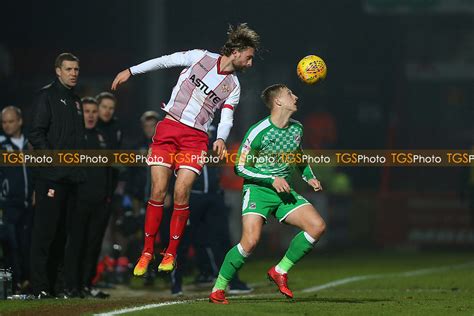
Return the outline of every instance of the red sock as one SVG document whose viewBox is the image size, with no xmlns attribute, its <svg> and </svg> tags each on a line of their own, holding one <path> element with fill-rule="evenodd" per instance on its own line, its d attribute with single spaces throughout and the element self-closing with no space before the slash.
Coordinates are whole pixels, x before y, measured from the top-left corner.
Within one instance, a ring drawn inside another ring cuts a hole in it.
<svg viewBox="0 0 474 316">
<path fill-rule="evenodd" d="M 150 199 L 147 204 L 147 208 L 146 210 L 144 230 L 145 234 L 144 241 L 144 247 L 143 252 L 146 252 L 152 254 L 154 253 L 154 245 L 155 237 L 157 233 L 162 219 L 163 211 L 163 202 L 154 201 Z"/>
<path fill-rule="evenodd" d="M 184 232 L 190 213 L 188 204 L 181 205 L 177 204 L 174 204 L 174 208 L 171 219 L 170 228 L 170 238 L 168 247 L 165 252 L 176 256 L 177 249 L 179 245 L 182 235 Z"/>
</svg>

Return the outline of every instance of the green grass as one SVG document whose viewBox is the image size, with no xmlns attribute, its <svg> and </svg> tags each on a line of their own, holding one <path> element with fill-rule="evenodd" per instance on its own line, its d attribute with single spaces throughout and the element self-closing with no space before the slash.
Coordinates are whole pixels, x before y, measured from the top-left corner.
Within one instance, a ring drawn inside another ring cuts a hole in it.
<svg viewBox="0 0 474 316">
<path fill-rule="evenodd" d="M 474 254 L 462 253 L 443 253 L 401 254 L 392 252 L 375 254 L 352 253 L 348 254 L 314 254 L 296 265 L 289 275 L 289 284 L 295 294 L 294 300 L 288 300 L 276 292 L 276 287 L 265 280 L 265 272 L 275 261 L 251 259 L 241 272 L 241 279 L 255 284 L 255 290 L 252 296 L 230 297 L 230 305 L 226 306 L 210 304 L 206 301 L 207 291 L 193 292 L 191 296 L 181 298 L 189 303 L 144 310 L 126 315 L 289 315 L 474 315 Z M 176 300 L 171 297 L 156 297 L 152 292 L 135 298 L 126 296 L 105 301 L 89 300 L 13 302 L 6 301 L 0 302 L 0 315 L 10 312 L 34 313 L 39 314 L 52 311 L 58 314 L 75 315 L 109 311 L 127 307 Z M 334 281 L 361 275 L 379 275 L 374 278 L 352 282 L 310 293 L 305 293 L 301 290 Z M 402 276 L 403 272 L 457 265 L 455 269 L 425 271 L 425 274 Z M 472 265 L 458 266 L 471 261 Z"/>
</svg>

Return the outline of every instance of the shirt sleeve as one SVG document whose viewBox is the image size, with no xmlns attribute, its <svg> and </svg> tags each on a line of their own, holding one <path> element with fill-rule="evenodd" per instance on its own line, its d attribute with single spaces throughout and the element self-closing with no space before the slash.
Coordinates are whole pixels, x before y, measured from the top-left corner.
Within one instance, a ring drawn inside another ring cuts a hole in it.
<svg viewBox="0 0 474 316">
<path fill-rule="evenodd" d="M 252 161 L 259 149 L 258 140 L 257 142 L 254 138 L 253 142 L 249 137 L 252 130 L 249 130 L 242 143 L 240 147 L 238 152 L 237 157 L 235 168 L 235 173 L 239 176 L 245 179 L 261 185 L 272 185 L 275 177 L 271 175 L 262 173 L 261 171 L 253 166 L 254 165 Z"/>
<path fill-rule="evenodd" d="M 311 166 L 308 164 L 298 164 L 298 168 L 300 171 L 302 175 L 302 179 L 306 182 L 307 182 L 312 179 L 315 179 L 316 177 L 313 172 Z M 298 154 L 302 157 L 303 157 L 304 153 L 302 148 L 300 144 L 300 146 L 298 150 Z"/>
<path fill-rule="evenodd" d="M 221 112 L 221 118 L 218 126 L 217 133 L 217 139 L 221 139 L 226 141 L 230 133 L 230 131 L 233 125 L 233 118 L 234 112 L 239 102 L 240 96 L 240 86 L 236 84 L 236 86 L 224 103 Z"/>
<path fill-rule="evenodd" d="M 200 60 L 205 55 L 206 51 L 197 49 L 183 52 L 179 52 L 168 55 L 163 56 L 149 60 L 137 65 L 130 67 L 130 71 L 132 75 L 142 74 L 145 73 L 160 69 L 176 67 L 188 67 Z"/>
<path fill-rule="evenodd" d="M 316 179 L 316 177 L 313 172 L 311 167 L 309 164 L 305 166 L 301 166 L 302 168 L 300 169 L 302 173 L 302 176 L 303 180 L 307 182 L 312 179 Z"/>
<path fill-rule="evenodd" d="M 36 115 L 34 115 L 29 135 L 29 140 L 35 150 L 44 150 L 52 148 L 47 139 L 47 134 L 49 130 L 52 115 L 48 99 L 46 92 L 42 91 L 42 92 L 38 94 L 34 100 L 33 106 Z"/>
</svg>

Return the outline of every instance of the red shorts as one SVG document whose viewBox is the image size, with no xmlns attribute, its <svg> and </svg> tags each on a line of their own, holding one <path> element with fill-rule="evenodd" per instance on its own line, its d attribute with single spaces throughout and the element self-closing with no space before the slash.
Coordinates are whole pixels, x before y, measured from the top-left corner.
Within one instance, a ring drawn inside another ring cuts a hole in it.
<svg viewBox="0 0 474 316">
<path fill-rule="evenodd" d="M 165 118 L 165 119 L 157 123 L 152 143 L 149 148 L 147 160 L 148 165 L 155 165 L 164 166 L 174 170 L 182 168 L 188 169 L 200 174 L 203 166 L 203 158 L 205 157 L 208 147 L 208 135 L 204 132 L 188 126 L 182 123 Z"/>
</svg>

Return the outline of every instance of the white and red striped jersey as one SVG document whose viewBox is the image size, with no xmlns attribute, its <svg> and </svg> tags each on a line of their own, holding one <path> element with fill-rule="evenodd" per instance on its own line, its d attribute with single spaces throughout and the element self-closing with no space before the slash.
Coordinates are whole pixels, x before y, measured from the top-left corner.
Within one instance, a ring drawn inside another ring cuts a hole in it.
<svg viewBox="0 0 474 316">
<path fill-rule="evenodd" d="M 181 73 L 171 95 L 170 99 L 163 109 L 181 123 L 206 132 L 214 117 L 216 109 L 222 109 L 220 121 L 217 132 L 217 137 L 226 141 L 233 123 L 233 113 L 239 101 L 240 95 L 240 85 L 236 75 L 232 73 L 221 71 L 220 66 L 220 55 L 203 50 L 196 50 L 175 53 L 150 60 L 130 68 L 131 75 L 140 74 L 159 69 L 180 66 L 186 67 Z"/>
</svg>

